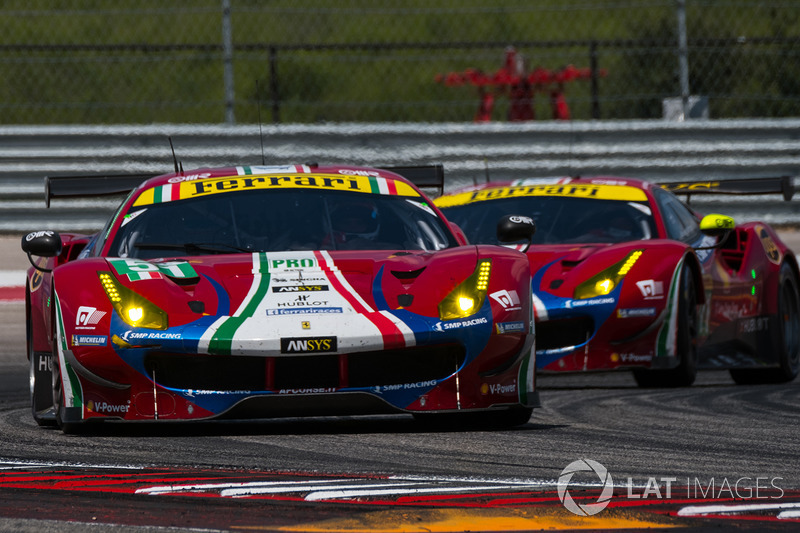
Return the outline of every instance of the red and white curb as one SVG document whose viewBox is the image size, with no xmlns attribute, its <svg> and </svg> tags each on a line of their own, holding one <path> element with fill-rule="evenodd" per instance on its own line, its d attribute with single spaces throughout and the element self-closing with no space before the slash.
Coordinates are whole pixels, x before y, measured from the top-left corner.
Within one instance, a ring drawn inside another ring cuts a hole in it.
<svg viewBox="0 0 800 533">
<path fill-rule="evenodd" d="M 26 270 L 0 270 L 0 303 L 15 303 L 24 301 L 26 277 Z"/>
</svg>

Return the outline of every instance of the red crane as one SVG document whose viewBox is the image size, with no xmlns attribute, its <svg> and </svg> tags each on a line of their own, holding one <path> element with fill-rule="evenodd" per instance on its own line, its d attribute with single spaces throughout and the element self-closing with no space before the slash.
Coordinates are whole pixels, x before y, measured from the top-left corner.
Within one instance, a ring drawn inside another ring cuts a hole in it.
<svg viewBox="0 0 800 533">
<path fill-rule="evenodd" d="M 449 87 L 468 85 L 477 87 L 480 100 L 479 107 L 474 118 L 474 122 L 490 122 L 496 97 L 507 94 L 509 99 L 508 121 L 526 121 L 534 119 L 533 99 L 536 92 L 549 95 L 552 111 L 552 118 L 558 120 L 570 120 L 570 112 L 565 95 L 565 85 L 573 81 L 591 79 L 592 71 L 588 68 L 579 68 L 569 65 L 555 71 L 537 67 L 528 73 L 527 60 L 512 47 L 508 47 L 506 51 L 504 65 L 492 75 L 477 69 L 467 69 L 462 72 L 451 72 L 443 75 L 437 74 L 435 81 Z M 597 76 L 606 76 L 606 71 L 602 68 L 596 72 Z"/>
</svg>

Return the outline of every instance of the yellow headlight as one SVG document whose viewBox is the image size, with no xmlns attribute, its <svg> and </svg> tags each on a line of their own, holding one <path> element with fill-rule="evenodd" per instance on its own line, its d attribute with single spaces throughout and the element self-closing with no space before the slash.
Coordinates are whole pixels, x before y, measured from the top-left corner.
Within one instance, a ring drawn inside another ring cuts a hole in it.
<svg viewBox="0 0 800 533">
<path fill-rule="evenodd" d="M 627 255 L 624 259 L 600 272 L 577 286 L 574 291 L 573 298 L 578 299 L 584 299 L 608 295 L 617 287 L 624 277 L 631 269 L 641 256 L 644 250 L 634 250 Z"/>
<path fill-rule="evenodd" d="M 157 306 L 139 294 L 122 285 L 110 272 L 99 272 L 98 274 L 103 288 L 117 313 L 124 322 L 133 327 L 138 327 L 163 330 L 168 329 L 168 321 L 167 314 Z"/>
<path fill-rule="evenodd" d="M 595 285 L 596 292 L 600 295 L 606 295 L 610 293 L 614 288 L 615 284 L 611 279 L 606 278 L 597 282 Z"/>
<path fill-rule="evenodd" d="M 465 312 L 471 311 L 474 307 L 475 301 L 472 297 L 460 297 L 458 301 L 460 309 Z"/>
<path fill-rule="evenodd" d="M 466 317 L 475 314 L 483 305 L 489 283 L 491 268 L 491 260 L 486 259 L 480 261 L 472 275 L 452 290 L 439 304 L 439 315 L 441 320 L 452 320 Z"/>
<path fill-rule="evenodd" d="M 143 317 L 144 313 L 143 309 L 140 307 L 131 307 L 127 310 L 129 321 L 136 323 L 140 321 Z"/>
</svg>

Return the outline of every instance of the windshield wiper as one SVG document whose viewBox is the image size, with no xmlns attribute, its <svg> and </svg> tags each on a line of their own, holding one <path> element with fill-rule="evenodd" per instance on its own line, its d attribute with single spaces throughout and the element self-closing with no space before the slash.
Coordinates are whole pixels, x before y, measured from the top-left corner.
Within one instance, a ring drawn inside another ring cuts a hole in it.
<svg viewBox="0 0 800 533">
<path fill-rule="evenodd" d="M 144 249 L 167 249 L 182 250 L 188 253 L 194 253 L 203 252 L 219 254 L 229 253 L 233 251 L 251 253 L 257 250 L 240 247 L 224 243 L 154 243 L 142 242 L 140 243 L 135 243 L 133 247 Z"/>
</svg>

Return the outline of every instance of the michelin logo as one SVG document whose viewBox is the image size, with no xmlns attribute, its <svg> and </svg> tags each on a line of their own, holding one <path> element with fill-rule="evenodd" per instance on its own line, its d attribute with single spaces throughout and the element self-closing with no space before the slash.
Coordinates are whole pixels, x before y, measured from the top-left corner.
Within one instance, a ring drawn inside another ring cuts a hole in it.
<svg viewBox="0 0 800 533">
<path fill-rule="evenodd" d="M 617 314 L 619 318 L 629 318 L 652 317 L 656 317 L 656 308 L 631 308 L 629 309 L 618 309 Z"/>
<path fill-rule="evenodd" d="M 107 343 L 107 336 L 95 335 L 72 335 L 72 346 L 105 346 Z"/>
<path fill-rule="evenodd" d="M 529 326 L 524 322 L 520 321 L 516 322 L 496 323 L 496 330 L 498 334 L 513 333 L 519 333 L 526 332 Z"/>
</svg>

